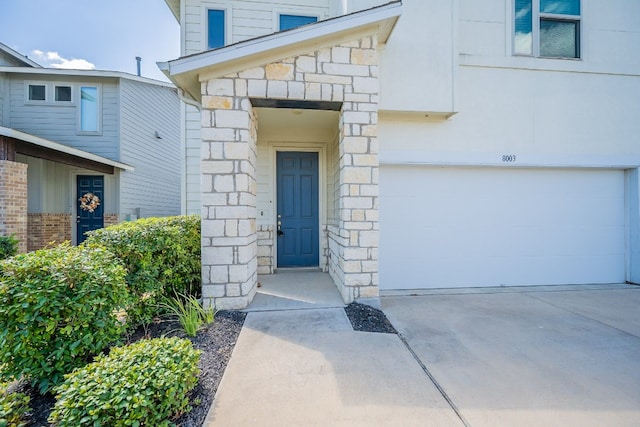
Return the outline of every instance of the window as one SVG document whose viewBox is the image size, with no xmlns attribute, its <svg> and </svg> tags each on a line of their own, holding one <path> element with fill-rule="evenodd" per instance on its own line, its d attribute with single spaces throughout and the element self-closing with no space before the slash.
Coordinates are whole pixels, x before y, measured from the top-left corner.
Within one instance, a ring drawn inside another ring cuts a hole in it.
<svg viewBox="0 0 640 427">
<path fill-rule="evenodd" d="M 284 14 L 279 15 L 279 27 L 280 31 L 286 30 L 294 28 L 308 24 L 317 22 L 318 18 L 314 16 L 292 15 Z"/>
<path fill-rule="evenodd" d="M 80 132 L 99 132 L 99 91 L 97 86 L 81 86 L 80 89 Z"/>
<path fill-rule="evenodd" d="M 28 101 L 46 101 L 46 86 L 38 84 L 28 84 Z"/>
<path fill-rule="evenodd" d="M 580 0 L 514 0 L 514 54 L 555 58 L 580 58 L 580 23 L 581 19 Z"/>
<path fill-rule="evenodd" d="M 225 10 L 213 9 L 207 9 L 207 49 L 212 49 L 222 47 L 225 45 Z"/>
<path fill-rule="evenodd" d="M 55 101 L 58 102 L 71 102 L 72 99 L 71 94 L 71 87 L 69 86 L 55 86 Z"/>
</svg>

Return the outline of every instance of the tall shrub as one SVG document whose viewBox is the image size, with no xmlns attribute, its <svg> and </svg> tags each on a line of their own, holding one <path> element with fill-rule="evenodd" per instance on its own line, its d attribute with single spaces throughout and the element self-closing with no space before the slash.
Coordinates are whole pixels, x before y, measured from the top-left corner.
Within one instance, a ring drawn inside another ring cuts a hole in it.
<svg viewBox="0 0 640 427">
<path fill-rule="evenodd" d="M 195 215 L 158 218 L 146 218 L 131 222 L 125 222 L 89 233 L 85 243 L 103 245 L 121 259 L 127 271 L 126 279 L 130 292 L 136 296 L 136 303 L 127 312 L 135 323 L 149 323 L 157 313 L 159 304 L 165 297 L 180 294 L 199 296 L 200 290 L 200 217 Z"/>
<path fill-rule="evenodd" d="M 63 375 L 90 361 L 92 357 L 120 339 L 125 329 L 116 312 L 126 306 L 128 298 L 124 278 L 125 271 L 115 256 L 102 247 L 73 247 L 66 243 L 56 247 L 20 255 L 0 262 L 0 270 L 4 271 L 0 279 L 0 363 L 3 367 L 0 376 L 5 379 L 26 377 L 44 393 L 63 380 Z"/>
<path fill-rule="evenodd" d="M 8 258 L 15 255 L 18 250 L 18 245 L 19 241 L 13 236 L 0 236 L 0 260 Z"/>
</svg>

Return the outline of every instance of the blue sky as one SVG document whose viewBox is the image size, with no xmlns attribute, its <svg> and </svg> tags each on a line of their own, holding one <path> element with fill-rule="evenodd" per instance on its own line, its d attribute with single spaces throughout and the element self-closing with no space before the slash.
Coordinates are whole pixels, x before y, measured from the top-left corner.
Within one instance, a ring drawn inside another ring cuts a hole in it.
<svg viewBox="0 0 640 427">
<path fill-rule="evenodd" d="M 163 0 L 0 0 L 0 42 L 25 55 L 42 65 L 60 68 L 94 68 L 100 70 L 114 70 L 136 74 L 136 56 L 142 57 L 142 76 L 167 81 L 154 63 L 179 58 L 179 25 Z"/>
</svg>

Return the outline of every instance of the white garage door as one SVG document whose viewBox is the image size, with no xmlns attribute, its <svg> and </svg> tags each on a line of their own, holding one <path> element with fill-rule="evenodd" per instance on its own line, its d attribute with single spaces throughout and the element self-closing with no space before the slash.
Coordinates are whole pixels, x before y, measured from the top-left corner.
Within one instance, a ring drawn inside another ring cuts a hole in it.
<svg viewBox="0 0 640 427">
<path fill-rule="evenodd" d="M 475 168 L 454 167 L 388 166 L 380 167 L 380 289 L 403 289 L 527 285 L 610 283 L 623 282 L 625 259 L 624 172 L 618 170 Z"/>
</svg>

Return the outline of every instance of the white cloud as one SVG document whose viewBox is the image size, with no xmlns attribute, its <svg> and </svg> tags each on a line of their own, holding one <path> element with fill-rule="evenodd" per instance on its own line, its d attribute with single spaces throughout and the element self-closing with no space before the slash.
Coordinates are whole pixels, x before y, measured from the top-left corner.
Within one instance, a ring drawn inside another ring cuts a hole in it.
<svg viewBox="0 0 640 427">
<path fill-rule="evenodd" d="M 92 70 L 96 68 L 94 64 L 84 59 L 76 59 L 78 58 L 68 59 L 60 56 L 58 52 L 44 52 L 40 50 L 33 50 L 32 54 L 35 60 L 44 66 L 59 69 L 71 69 Z"/>
</svg>

